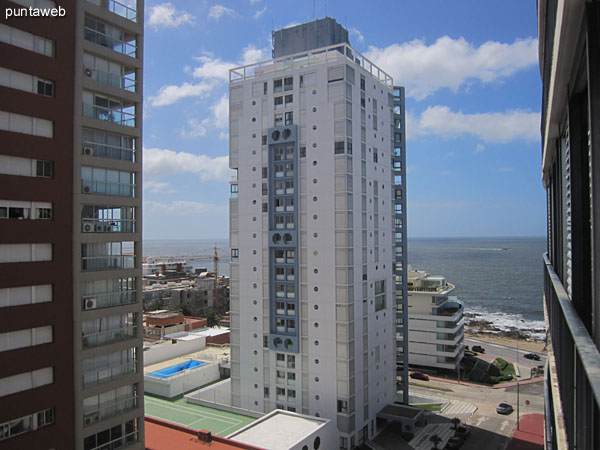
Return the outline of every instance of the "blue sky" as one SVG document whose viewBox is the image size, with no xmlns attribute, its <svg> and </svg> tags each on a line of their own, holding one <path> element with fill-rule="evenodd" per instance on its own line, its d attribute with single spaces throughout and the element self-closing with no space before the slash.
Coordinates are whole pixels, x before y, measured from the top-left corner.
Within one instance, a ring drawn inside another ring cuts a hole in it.
<svg viewBox="0 0 600 450">
<path fill-rule="evenodd" d="M 536 1 L 532 0 L 390 1 L 314 1 L 299 1 L 244 0 L 212 2 L 192 0 L 146 1 L 144 56 L 144 239 L 209 239 L 228 238 L 228 197 L 227 84 L 229 68 L 271 58 L 270 31 L 328 15 L 349 28 L 351 44 L 394 77 L 394 82 L 407 88 L 407 143 L 408 237 L 494 236 L 541 236 L 545 234 L 545 195 L 540 182 L 540 159 L 539 116 L 541 101 L 541 85 L 537 59 Z"/>
</svg>

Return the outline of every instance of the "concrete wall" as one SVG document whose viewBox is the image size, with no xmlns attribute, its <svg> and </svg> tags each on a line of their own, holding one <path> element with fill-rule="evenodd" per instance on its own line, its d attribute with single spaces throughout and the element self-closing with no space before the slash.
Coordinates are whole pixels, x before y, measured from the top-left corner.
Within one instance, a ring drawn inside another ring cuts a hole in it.
<svg viewBox="0 0 600 450">
<path fill-rule="evenodd" d="M 178 375 L 168 379 L 162 379 L 156 378 L 146 375 L 144 378 L 144 391 L 151 394 L 163 397 L 170 398 L 180 395 L 193 389 L 215 381 L 219 379 L 218 363 L 210 363 L 209 365 L 196 369 L 182 375 Z"/>
<path fill-rule="evenodd" d="M 145 367 L 187 354 L 202 351 L 206 346 L 206 338 L 202 337 L 196 339 L 187 341 L 179 341 L 174 345 L 170 341 L 163 344 L 154 345 L 144 352 L 144 365 Z"/>
<path fill-rule="evenodd" d="M 232 406 L 231 399 L 231 379 L 227 379 L 201 389 L 200 389 L 185 396 L 185 402 L 208 407 L 224 411 L 245 415 L 251 417 L 258 418 L 263 416 L 263 414 L 259 412 L 255 412 Z"/>
</svg>

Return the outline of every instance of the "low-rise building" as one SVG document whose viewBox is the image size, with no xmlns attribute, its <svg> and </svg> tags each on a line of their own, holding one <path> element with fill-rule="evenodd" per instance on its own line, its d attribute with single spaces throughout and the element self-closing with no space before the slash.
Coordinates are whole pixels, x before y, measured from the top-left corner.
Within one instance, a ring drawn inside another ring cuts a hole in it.
<svg viewBox="0 0 600 450">
<path fill-rule="evenodd" d="M 456 371 L 464 354 L 464 305 L 457 297 L 448 295 L 454 290 L 455 286 L 447 282 L 444 276 L 433 276 L 423 271 L 412 270 L 409 266 L 408 275 L 408 317 L 409 361 L 410 365 L 452 370 Z"/>
</svg>

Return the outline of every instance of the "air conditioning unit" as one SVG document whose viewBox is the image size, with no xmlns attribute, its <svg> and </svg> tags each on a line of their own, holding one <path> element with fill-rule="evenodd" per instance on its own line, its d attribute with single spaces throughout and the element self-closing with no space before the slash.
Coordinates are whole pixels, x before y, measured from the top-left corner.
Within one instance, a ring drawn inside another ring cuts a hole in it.
<svg viewBox="0 0 600 450">
<path fill-rule="evenodd" d="M 95 297 L 87 297 L 89 298 L 84 298 L 83 305 L 83 309 L 86 310 L 95 309 L 97 306 L 97 298 Z"/>
<path fill-rule="evenodd" d="M 89 426 L 99 421 L 99 417 L 98 413 L 93 413 L 84 416 L 84 426 Z"/>
<path fill-rule="evenodd" d="M 84 147 L 83 152 L 86 155 L 91 156 L 93 153 L 93 148 L 91 147 Z"/>
<path fill-rule="evenodd" d="M 86 67 L 84 70 L 84 73 L 85 77 L 95 79 L 95 69 Z"/>
<path fill-rule="evenodd" d="M 90 192 L 90 188 L 89 186 L 85 186 L 83 189 L 84 194 L 85 193 L 89 193 Z"/>
<path fill-rule="evenodd" d="M 98 232 L 105 232 L 110 231 L 107 225 L 103 224 L 96 224 L 95 227 L 95 231 Z"/>
<path fill-rule="evenodd" d="M 92 232 L 93 230 L 93 225 L 89 223 L 85 223 L 83 227 L 83 232 Z"/>
</svg>

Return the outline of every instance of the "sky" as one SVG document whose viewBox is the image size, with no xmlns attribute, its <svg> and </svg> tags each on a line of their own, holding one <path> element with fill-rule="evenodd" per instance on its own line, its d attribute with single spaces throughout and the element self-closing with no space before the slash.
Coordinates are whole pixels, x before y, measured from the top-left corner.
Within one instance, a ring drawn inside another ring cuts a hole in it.
<svg viewBox="0 0 600 450">
<path fill-rule="evenodd" d="M 393 77 L 394 84 L 406 87 L 407 178 L 407 207 L 408 239 L 419 237 L 545 236 L 545 195 L 541 182 L 541 155 L 540 132 L 541 84 L 538 63 L 536 0 L 376 0 L 366 1 L 234 0 L 206 1 L 198 0 L 145 1 L 144 78 L 144 194 L 144 239 L 228 239 L 228 207 L 230 170 L 228 164 L 228 70 L 233 67 L 271 59 L 271 31 L 329 15 L 349 30 L 351 45 Z"/>
</svg>

